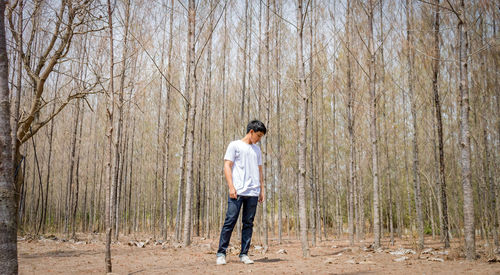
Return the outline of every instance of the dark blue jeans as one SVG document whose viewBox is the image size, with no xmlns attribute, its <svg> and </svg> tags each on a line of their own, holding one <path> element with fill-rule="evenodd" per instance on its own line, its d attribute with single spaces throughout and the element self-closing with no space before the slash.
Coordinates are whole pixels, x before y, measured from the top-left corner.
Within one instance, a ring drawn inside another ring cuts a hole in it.
<svg viewBox="0 0 500 275">
<path fill-rule="evenodd" d="M 253 223 L 256 212 L 258 201 L 258 197 L 242 196 L 238 195 L 237 199 L 228 198 L 228 204 L 225 221 L 221 231 L 220 238 L 219 247 L 217 252 L 217 256 L 225 255 L 230 241 L 231 235 L 238 218 L 241 207 L 243 206 L 242 220 L 241 249 L 240 256 L 247 254 L 250 247 L 251 240 L 253 229 Z"/>
</svg>

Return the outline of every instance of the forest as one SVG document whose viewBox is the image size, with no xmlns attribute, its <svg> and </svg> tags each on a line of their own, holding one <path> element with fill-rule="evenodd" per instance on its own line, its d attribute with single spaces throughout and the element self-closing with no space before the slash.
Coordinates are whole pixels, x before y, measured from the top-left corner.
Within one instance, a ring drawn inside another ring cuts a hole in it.
<svg viewBox="0 0 500 275">
<path fill-rule="evenodd" d="M 457 247 L 466 263 L 493 257 L 500 261 L 499 225 L 500 151 L 500 4 L 494 0 L 131 0 L 13 0 L 0 2 L 0 126 L 0 238 L 1 242 L 0 274 L 18 274 L 23 262 L 17 258 L 21 240 L 54 237 L 77 243 L 84 236 L 99 235 L 104 264 L 99 271 L 112 272 L 113 247 L 131 236 L 146 236 L 154 241 L 187 249 L 201 240 L 218 241 L 227 206 L 228 189 L 223 169 L 224 155 L 229 142 L 243 138 L 248 121 L 260 119 L 269 130 L 258 144 L 262 150 L 265 200 L 259 204 L 254 222 L 253 243 L 266 248 L 296 241 L 299 258 L 308 258 L 328 240 L 344 240 L 347 247 L 369 244 L 371 248 L 395 247 L 404 239 L 419 253 L 433 243 L 445 249 Z M 240 222 L 232 235 L 235 243 L 239 240 Z"/>
</svg>

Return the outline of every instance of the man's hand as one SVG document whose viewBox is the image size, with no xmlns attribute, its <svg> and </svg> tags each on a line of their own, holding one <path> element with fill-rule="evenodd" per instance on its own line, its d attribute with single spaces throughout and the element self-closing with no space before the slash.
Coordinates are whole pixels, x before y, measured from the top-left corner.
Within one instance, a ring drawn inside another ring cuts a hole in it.
<svg viewBox="0 0 500 275">
<path fill-rule="evenodd" d="M 237 194 L 236 190 L 233 185 L 232 180 L 232 170 L 233 162 L 229 160 L 225 160 L 224 165 L 224 172 L 225 176 L 229 189 L 229 195 L 231 199 L 237 199 Z"/>
<path fill-rule="evenodd" d="M 263 202 L 265 198 L 264 193 L 264 191 L 261 187 L 261 190 L 259 196 L 258 202 Z"/>
<path fill-rule="evenodd" d="M 235 188 L 230 188 L 229 190 L 229 194 L 230 198 L 235 199 L 237 199 L 237 193 Z"/>
</svg>

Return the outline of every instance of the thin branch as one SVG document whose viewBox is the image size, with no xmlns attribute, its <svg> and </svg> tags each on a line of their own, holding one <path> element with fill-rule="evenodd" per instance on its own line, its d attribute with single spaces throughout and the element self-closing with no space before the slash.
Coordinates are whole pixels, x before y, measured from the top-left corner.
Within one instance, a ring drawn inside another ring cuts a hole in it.
<svg viewBox="0 0 500 275">
<path fill-rule="evenodd" d="M 451 8 L 447 10 L 451 10 L 457 17 L 460 23 L 462 23 L 462 19 L 458 11 L 456 11 L 452 4 L 451 4 L 449 0 L 446 0 L 448 4 L 450 7 Z"/>
<path fill-rule="evenodd" d="M 80 92 L 82 93 L 78 93 L 68 96 L 67 100 L 58 107 L 58 109 L 47 118 L 44 121 L 36 123 L 33 125 L 29 127 L 33 129 L 29 133 L 27 132 L 23 134 L 22 132 L 18 132 L 18 136 L 20 141 L 21 141 L 21 144 L 25 142 L 34 135 L 44 126 L 49 122 L 62 111 L 65 107 L 65 106 L 71 102 L 71 100 L 79 98 L 85 98 L 85 96 L 98 93 L 99 92 Z"/>
<path fill-rule="evenodd" d="M 130 35 L 137 41 L 140 46 L 144 51 L 153 63 L 156 68 L 161 75 L 170 86 L 181 95 L 188 105 L 190 104 L 186 97 L 184 95 L 176 86 L 171 83 L 167 76 L 165 76 L 161 69 L 158 65 L 154 59 L 147 50 L 142 43 L 133 33 L 134 32 L 130 32 Z"/>
<path fill-rule="evenodd" d="M 308 0 L 307 4 L 306 5 L 302 20 L 301 30 L 303 29 L 305 22 L 306 17 L 308 12 L 308 8 L 311 1 L 312 0 Z"/>
<path fill-rule="evenodd" d="M 260 0 L 260 2 L 274 14 L 279 18 L 283 20 L 285 22 L 289 24 L 295 28 L 296 30 L 297 28 L 297 26 L 295 24 L 283 17 L 274 10 L 270 8 L 270 6 L 266 4 L 263 0 Z"/>
<path fill-rule="evenodd" d="M 188 12 L 188 10 L 183 3 L 179 0 L 177 1 L 182 7 L 182 9 L 183 7 L 185 11 Z"/>
<path fill-rule="evenodd" d="M 435 3 L 433 3 L 423 0 L 416 0 L 425 4 L 426 4 L 434 6 L 438 6 L 441 9 L 447 10 L 453 12 L 455 11 L 445 6 L 440 5 Z"/>
<path fill-rule="evenodd" d="M 206 40 L 203 46 L 195 63 L 195 69 L 197 66 L 199 61 L 203 54 L 204 50 L 205 49 L 213 34 L 213 33 L 221 19 L 223 14 L 227 7 L 227 3 L 231 0 L 227 0 L 225 4 L 221 13 L 215 24 L 215 26 L 213 26 L 210 32 L 209 36 Z M 214 8 L 215 11 L 215 7 L 217 7 L 216 5 Z M 217 4 L 218 6 L 218 3 Z"/>
</svg>

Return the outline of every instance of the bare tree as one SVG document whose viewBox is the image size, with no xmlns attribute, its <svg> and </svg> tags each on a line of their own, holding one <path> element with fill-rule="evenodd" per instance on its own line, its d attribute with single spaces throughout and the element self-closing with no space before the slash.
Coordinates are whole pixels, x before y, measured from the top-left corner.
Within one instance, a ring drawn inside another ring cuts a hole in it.
<svg viewBox="0 0 500 275">
<path fill-rule="evenodd" d="M 381 85 L 383 101 L 383 107 L 382 107 L 384 126 L 384 137 L 386 160 L 387 162 L 385 170 L 386 179 L 387 183 L 388 195 L 388 212 L 389 220 L 388 224 L 389 228 L 390 238 L 391 245 L 394 245 L 394 238 L 393 215 L 393 200 L 392 195 L 393 173 L 394 169 L 391 165 L 391 161 L 389 153 L 388 134 L 388 120 L 386 115 L 387 111 L 386 107 L 387 99 L 386 74 L 385 68 L 384 51 L 384 21 L 383 4 L 383 0 L 379 0 L 380 20 L 380 51 L 381 81 Z"/>
<path fill-rule="evenodd" d="M 191 242 L 191 224 L 192 208 L 191 204 L 192 194 L 193 168 L 194 129 L 195 125 L 196 105 L 196 97 L 197 93 L 195 84 L 196 80 L 195 65 L 195 42 L 194 38 L 195 32 L 195 25 L 196 13 L 194 0 L 189 0 L 188 11 L 188 25 L 187 54 L 187 60 L 188 64 L 186 72 L 187 72 L 186 83 L 187 98 L 189 101 L 188 114 L 187 118 L 188 122 L 187 137 L 187 148 L 186 152 L 187 156 L 186 165 L 186 183 L 185 210 L 183 236 L 184 245 L 189 246 Z"/>
<path fill-rule="evenodd" d="M 245 21 L 245 26 L 244 43 L 242 55 L 243 61 L 242 90 L 241 95 L 240 118 L 240 122 L 243 123 L 244 121 L 245 99 L 246 97 L 246 93 L 247 73 L 248 48 L 249 28 L 249 23 L 248 25 L 249 18 L 249 14 L 248 16 L 249 10 L 249 0 L 245 0 L 245 15 L 244 19 Z"/>
<path fill-rule="evenodd" d="M 281 244 L 282 240 L 282 230 L 283 232 L 282 223 L 282 167 L 281 144 L 281 102 L 282 98 L 281 87 L 281 73 L 280 69 L 281 51 L 281 35 L 280 37 L 281 31 L 279 22 L 275 17 L 274 23 L 274 27 L 276 32 L 275 37 L 275 44 L 274 48 L 275 52 L 275 70 L 276 92 L 276 102 L 277 124 L 277 130 L 276 128 L 277 136 L 277 176 L 276 174 L 277 181 L 278 203 L 278 243 Z M 277 11 L 281 9 L 277 6 L 277 1 L 274 1 L 274 6 Z"/>
<path fill-rule="evenodd" d="M 117 142 L 114 129 L 115 123 L 115 104 L 116 106 L 114 87 L 114 56 L 113 52 L 114 46 L 113 39 L 113 22 L 112 18 L 114 9 L 111 4 L 111 0 L 107 1 L 109 39 L 110 61 L 110 76 L 109 87 L 106 108 L 107 119 L 106 122 L 107 129 L 106 133 L 107 141 L 107 147 L 105 168 L 106 172 L 106 196 L 105 211 L 106 245 L 105 259 L 106 267 L 106 272 L 112 272 L 111 251 L 111 244 L 113 220 L 115 190 L 116 183 L 115 179 L 116 159 Z"/>
<path fill-rule="evenodd" d="M 83 97 L 90 89 L 69 95 L 58 107 L 55 111 L 44 118 L 40 117 L 41 111 L 47 104 L 43 104 L 42 96 L 45 90 L 45 83 L 57 64 L 68 54 L 75 33 L 80 25 L 84 23 L 88 15 L 88 8 L 91 3 L 85 0 L 71 1 L 63 1 L 56 13 L 56 21 L 49 40 L 40 51 L 41 55 L 35 58 L 32 52 L 33 46 L 36 42 L 34 38 L 35 34 L 38 30 L 36 27 L 42 18 L 38 15 L 33 17 L 30 38 L 27 42 L 23 42 L 21 37 L 23 33 L 19 33 L 14 23 L 13 15 L 15 8 L 24 0 L 17 0 L 7 7 L 7 14 L 6 18 L 9 24 L 9 28 L 16 44 L 26 72 L 33 85 L 34 96 L 31 99 L 30 109 L 20 118 L 16 118 L 19 122 L 17 126 L 17 139 L 14 146 L 14 163 L 19 164 L 22 158 L 20 150 L 20 146 L 39 131 L 44 126 L 59 113 L 63 110 L 66 105 L 73 99 Z M 42 8 L 42 2 L 36 1 L 34 8 L 36 14 Z M 20 189 L 23 179 L 20 174 L 16 179 L 17 190 Z M 25 50 L 20 45 L 25 44 Z"/>
<path fill-rule="evenodd" d="M 347 78 L 347 92 L 348 96 L 347 105 L 347 125 L 349 137 L 349 165 L 348 188 L 348 225 L 350 246 L 354 246 L 354 189 L 356 185 L 355 180 L 355 168 L 354 164 L 355 160 L 355 144 L 354 121 L 353 113 L 354 103 L 352 82 L 351 69 L 351 55 L 350 53 L 346 56 L 347 62 L 347 70 L 346 74 Z M 346 41 L 345 46 L 347 51 L 350 51 L 351 41 L 351 1 L 348 1 L 346 8 L 346 21 L 345 26 L 346 32 Z"/>
<path fill-rule="evenodd" d="M 374 0 L 370 0 L 368 10 L 369 31 L 368 44 L 368 49 L 370 57 L 369 66 L 369 79 L 370 101 L 370 138 L 372 153 L 372 169 L 373 191 L 373 221 L 374 243 L 374 247 L 376 248 L 380 247 L 380 240 L 381 236 L 380 227 L 380 218 L 379 193 L 378 170 L 378 141 L 377 118 L 377 106 L 376 83 L 375 60 L 374 29 L 374 7 L 375 5 Z"/>
<path fill-rule="evenodd" d="M 444 153 L 443 132 L 443 128 L 441 110 L 441 102 L 439 94 L 439 86 L 438 86 L 440 67 L 440 26 L 440 9 L 439 11 L 440 0 L 435 0 L 435 9 L 434 32 L 434 44 L 433 73 L 433 83 L 434 103 L 438 137 L 439 161 L 439 190 L 441 206 L 440 207 L 440 217 L 442 217 L 440 222 L 441 228 L 440 228 L 442 239 L 447 249 L 450 245 L 448 230 L 448 215 L 447 202 L 446 181 L 445 170 Z"/>
<path fill-rule="evenodd" d="M 163 185 L 163 197 L 162 210 L 163 208 L 162 216 L 163 220 L 162 227 L 162 236 L 166 242 L 168 236 L 167 232 L 168 228 L 167 221 L 167 209 L 168 205 L 167 200 L 168 177 L 168 173 L 170 146 L 169 147 L 170 139 L 170 108 L 171 92 L 172 88 L 171 85 L 167 85 L 166 105 L 165 109 L 164 132 L 164 149 L 163 156 L 164 160 L 163 164 L 164 166 L 162 183 Z M 167 68 L 167 77 L 172 80 L 172 68 L 173 64 L 172 60 L 173 38 L 173 24 L 174 4 L 174 0 L 171 0 L 170 12 L 169 21 L 169 40 L 167 48 L 168 61 Z"/>
<path fill-rule="evenodd" d="M 122 177 L 125 165 L 124 156 L 120 150 L 123 146 L 123 122 L 124 100 L 125 80 L 127 68 L 127 64 L 126 63 L 128 56 L 130 10 L 131 0 L 125 0 L 125 19 L 123 27 L 124 28 L 123 41 L 123 47 L 121 61 L 121 69 L 120 74 L 117 109 L 118 113 L 116 131 L 117 140 L 116 149 L 116 170 L 114 171 L 116 179 L 116 187 L 115 196 L 116 206 L 113 215 L 115 215 L 115 221 L 114 225 L 115 229 L 114 238 L 118 242 L 120 217 L 119 215 L 120 209 L 119 205 L 120 201 L 121 188 L 123 184 Z"/>
<path fill-rule="evenodd" d="M 297 0 L 297 9 L 296 13 L 297 19 L 297 30 L 296 43 L 298 60 L 297 61 L 297 70 L 299 86 L 300 117 L 299 120 L 299 144 L 298 149 L 299 157 L 298 168 L 299 172 L 298 185 L 298 193 L 300 234 L 303 256 L 307 258 L 311 256 L 310 255 L 307 232 L 306 201 L 305 193 L 306 173 L 306 159 L 307 137 L 307 127 L 308 97 L 306 89 L 303 50 L 303 30 L 305 18 L 307 11 L 307 6 L 303 8 L 303 4 L 302 0 Z"/>
<path fill-rule="evenodd" d="M 419 238 L 418 243 L 419 248 L 422 249 L 424 245 L 424 234 L 422 210 L 420 179 L 419 165 L 418 144 L 417 116 L 415 95 L 414 90 L 414 77 L 413 73 L 415 56 L 413 48 L 412 27 L 413 29 L 412 21 L 413 11 L 412 4 L 412 0 L 406 0 L 406 11 L 407 33 L 407 44 L 408 72 L 408 89 L 410 100 L 413 129 L 412 135 L 413 151 L 413 178 L 415 194 L 415 205 L 417 216 L 417 230 Z"/>
<path fill-rule="evenodd" d="M 8 69 L 8 58 L 6 48 L 6 40 L 4 20 L 6 1 L 0 1 L 0 29 L 0 124 L 0 145 L 2 149 L 0 156 L 0 243 L 2 243 L 0 251 L 0 273 L 9 275 L 18 273 L 17 248 L 17 219 L 16 217 L 17 211 L 15 194 L 16 190 L 14 180 L 14 168 L 12 160 L 12 143 L 10 119 L 10 111 Z"/>
<path fill-rule="evenodd" d="M 460 126 L 460 158 L 463 194 L 464 231 L 465 235 L 465 252 L 467 260 L 475 260 L 476 256 L 475 247 L 475 227 L 473 190 L 471 182 L 471 167 L 470 160 L 471 156 L 469 114 L 470 110 L 469 103 L 469 93 L 468 52 L 469 43 L 468 40 L 468 29 L 466 14 L 465 4 L 464 0 L 460 0 L 459 10 L 456 14 L 458 19 L 458 37 L 459 73 L 460 78 L 459 85 Z M 450 5 L 453 10 L 454 8 Z"/>
</svg>

